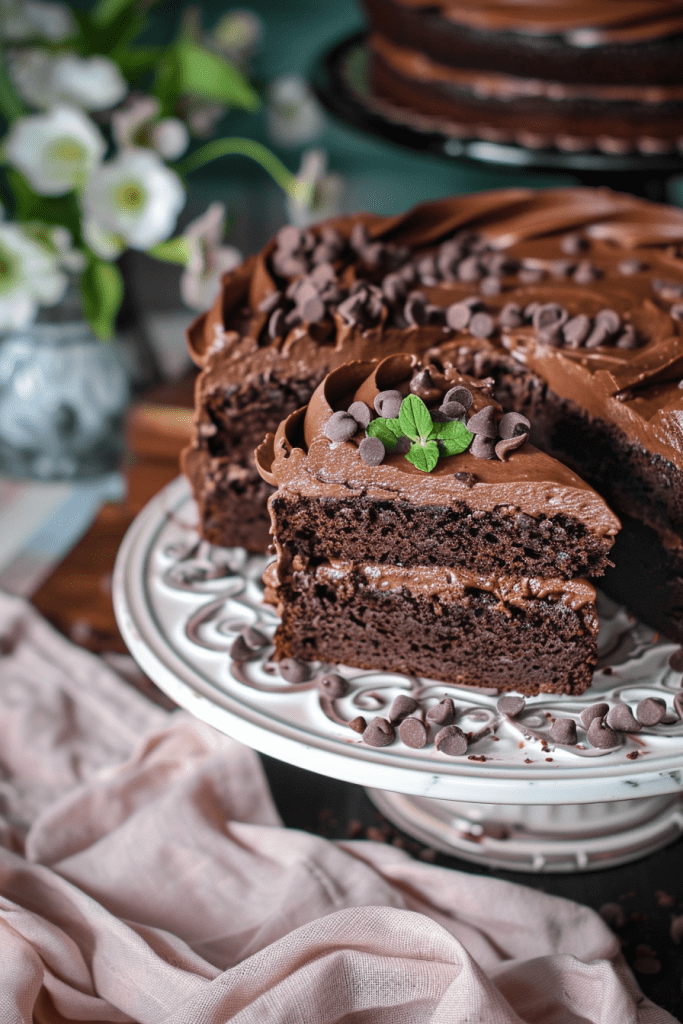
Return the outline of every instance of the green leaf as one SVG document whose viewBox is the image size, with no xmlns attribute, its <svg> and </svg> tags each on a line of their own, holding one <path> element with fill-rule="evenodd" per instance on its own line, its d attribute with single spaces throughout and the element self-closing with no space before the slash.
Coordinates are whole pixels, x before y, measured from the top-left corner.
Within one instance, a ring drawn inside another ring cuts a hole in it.
<svg viewBox="0 0 683 1024">
<path fill-rule="evenodd" d="M 425 404 L 418 396 L 412 394 L 403 399 L 398 417 L 402 432 L 413 440 L 428 438 L 433 427 L 431 416 Z"/>
<path fill-rule="evenodd" d="M 218 103 L 254 112 L 260 108 L 260 97 L 235 65 L 203 46 L 185 38 L 177 41 L 161 62 L 156 82 L 156 91 L 161 101 L 167 104 L 184 95 L 192 95 Z"/>
<path fill-rule="evenodd" d="M 441 443 L 442 454 L 450 456 L 464 452 L 470 444 L 474 436 L 472 432 L 459 420 L 440 423 L 434 423 L 431 437 L 438 439 Z"/>
<path fill-rule="evenodd" d="M 116 265 L 93 257 L 81 278 L 80 285 L 84 314 L 95 334 L 104 341 L 113 337 L 115 320 L 123 298 L 123 282 L 120 271 Z"/>
<path fill-rule="evenodd" d="M 137 0 L 98 0 L 90 14 L 92 20 L 96 25 L 103 26 L 107 26 L 127 12 L 132 7 L 136 5 Z"/>
<path fill-rule="evenodd" d="M 179 236 L 160 243 L 147 250 L 147 253 L 156 259 L 161 261 L 185 266 L 189 258 L 189 248 L 186 239 L 182 236 Z"/>
<path fill-rule="evenodd" d="M 392 424 L 398 424 L 398 420 L 394 420 L 378 418 L 370 422 L 366 430 L 366 435 L 372 437 L 378 437 L 383 443 L 389 452 L 393 452 L 395 448 L 397 440 L 400 435 L 396 431 Z"/>
<path fill-rule="evenodd" d="M 44 197 L 35 193 L 23 176 L 12 168 L 7 173 L 8 184 L 14 199 L 13 217 L 19 221 L 39 221 L 50 224 L 68 227 L 77 245 L 81 237 L 80 231 L 81 217 L 77 199 L 73 192 L 63 196 Z"/>
<path fill-rule="evenodd" d="M 406 455 L 406 459 L 423 472 L 430 472 L 434 469 L 438 462 L 439 456 L 439 449 L 436 441 L 430 440 L 423 444 L 419 442 L 412 445 L 410 450 Z"/>
</svg>

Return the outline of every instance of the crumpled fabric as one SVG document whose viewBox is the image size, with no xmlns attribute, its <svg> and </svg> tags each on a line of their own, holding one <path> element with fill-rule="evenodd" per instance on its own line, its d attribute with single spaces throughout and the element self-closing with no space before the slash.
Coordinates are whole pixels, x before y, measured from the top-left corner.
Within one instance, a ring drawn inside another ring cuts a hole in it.
<svg viewBox="0 0 683 1024">
<path fill-rule="evenodd" d="M 395 847 L 364 841 L 335 842 L 281 826 L 256 753 L 184 714 L 161 711 L 125 683 L 102 661 L 61 637 L 23 600 L 0 595 L 0 790 L 0 1021 L 19 1024 L 97 1021 L 154 1024 L 469 1024 L 676 1024 L 673 1017 L 644 998 L 620 953 L 616 937 L 593 910 L 519 885 L 417 862 Z"/>
</svg>

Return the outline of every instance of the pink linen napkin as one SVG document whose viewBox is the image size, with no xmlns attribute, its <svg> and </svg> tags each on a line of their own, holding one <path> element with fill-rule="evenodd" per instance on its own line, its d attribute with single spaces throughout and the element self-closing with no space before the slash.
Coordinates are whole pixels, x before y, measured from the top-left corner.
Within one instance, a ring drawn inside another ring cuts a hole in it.
<svg viewBox="0 0 683 1024">
<path fill-rule="evenodd" d="M 164 713 L 119 679 L 104 662 L 59 637 L 25 602 L 0 594 L 0 637 L 4 637 L 0 675 L 0 1022 L 60 1024 L 68 1021 L 139 1022 L 146 1024 L 461 1024 L 670 1024 L 675 1020 L 644 997 L 621 956 L 617 938 L 591 909 L 514 884 L 424 864 L 395 848 L 366 841 L 334 842 L 282 827 L 254 752 L 181 713 Z"/>
</svg>

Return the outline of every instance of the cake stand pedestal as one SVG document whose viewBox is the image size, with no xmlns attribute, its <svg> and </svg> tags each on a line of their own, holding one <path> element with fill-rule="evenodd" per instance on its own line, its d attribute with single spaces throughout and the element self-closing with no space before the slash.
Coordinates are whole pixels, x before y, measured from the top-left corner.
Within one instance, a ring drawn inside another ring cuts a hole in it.
<svg viewBox="0 0 683 1024">
<path fill-rule="evenodd" d="M 136 518 L 119 549 L 113 580 L 114 607 L 121 633 L 141 668 L 177 703 L 202 720 L 263 753 L 317 773 L 369 787 L 370 797 L 391 822 L 433 847 L 479 863 L 515 870 L 565 872 L 603 868 L 637 859 L 671 842 L 683 829 L 683 720 L 670 713 L 662 724 L 627 738 L 624 745 L 609 752 L 555 746 L 547 735 L 552 714 L 575 716 L 596 700 L 636 702 L 648 696 L 680 702 L 681 675 L 667 665 L 675 646 L 656 642 L 652 631 L 630 620 L 626 612 L 606 599 L 601 602 L 601 660 L 590 690 L 579 698 L 544 695 L 528 699 L 524 713 L 515 720 L 497 714 L 495 692 L 380 672 L 367 672 L 336 666 L 311 665 L 311 680 L 298 685 L 284 681 L 269 658 L 270 648 L 246 663 L 233 663 L 228 651 L 240 630 L 250 625 L 270 637 L 278 622 L 272 609 L 262 604 L 261 576 L 268 559 L 209 545 L 196 532 L 196 509 L 184 479 L 178 479 L 159 493 Z M 451 695 L 458 710 L 458 725 L 472 735 L 467 756 L 448 758 L 432 745 L 416 751 L 399 742 L 381 749 L 369 747 L 345 724 L 356 716 L 381 713 L 400 692 L 416 694 L 427 705 Z M 349 679 L 349 694 L 333 702 L 319 693 L 314 677 L 333 668 Z"/>
<path fill-rule="evenodd" d="M 347 124 L 364 132 L 408 148 L 453 160 L 464 161 L 503 170 L 525 170 L 574 176 L 585 186 L 605 186 L 655 201 L 667 202 L 667 182 L 673 175 L 683 173 L 683 152 L 656 153 L 593 151 L 575 152 L 546 147 L 540 139 L 538 147 L 469 136 L 465 127 L 447 123 L 442 119 L 395 106 L 374 97 L 369 88 L 367 47 L 365 33 L 359 32 L 335 45 L 318 60 L 312 72 L 312 84 L 319 99 L 328 110 Z M 611 145 L 608 139 L 602 146 Z"/>
</svg>

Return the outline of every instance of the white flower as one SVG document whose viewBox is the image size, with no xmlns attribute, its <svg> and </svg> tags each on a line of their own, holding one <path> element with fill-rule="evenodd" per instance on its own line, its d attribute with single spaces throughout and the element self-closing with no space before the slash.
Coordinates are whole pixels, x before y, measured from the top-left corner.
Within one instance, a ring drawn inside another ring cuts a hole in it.
<svg viewBox="0 0 683 1024">
<path fill-rule="evenodd" d="M 310 150 L 303 154 L 299 171 L 296 177 L 297 187 L 294 195 L 289 195 L 286 200 L 287 215 L 291 223 L 299 227 L 304 228 L 323 219 L 336 216 L 341 213 L 341 205 L 344 189 L 344 182 L 340 175 L 327 173 L 327 154 L 321 150 Z"/>
<path fill-rule="evenodd" d="M 183 121 L 174 117 L 169 117 L 156 121 L 160 108 L 158 100 L 149 96 L 134 96 L 127 105 L 112 114 L 112 130 L 117 143 L 122 147 L 149 147 L 155 149 L 166 160 L 178 159 L 187 149 L 190 139 L 188 130 Z"/>
<path fill-rule="evenodd" d="M 320 135 L 325 125 L 325 120 L 319 105 L 305 79 L 298 75 L 280 76 L 271 82 L 268 89 L 267 120 L 269 135 L 274 143 L 284 146 L 294 146 L 311 142 Z"/>
<path fill-rule="evenodd" d="M 81 185 L 94 166 L 101 160 L 106 148 L 105 140 L 93 122 L 80 110 L 60 104 L 45 114 L 28 115 L 17 119 L 12 125 L 5 142 L 5 153 L 7 160 L 24 174 L 35 191 L 42 195 L 62 195 Z"/>
<path fill-rule="evenodd" d="M 37 36 L 42 37 L 52 42 L 60 42 L 74 35 L 77 30 L 77 24 L 70 9 L 65 4 L 42 2 L 38 0 L 27 0 L 23 3 L 16 0 L 4 0 L 0 4 L 0 37 L 9 40 L 22 40 Z"/>
<path fill-rule="evenodd" d="M 12 223 L 0 223 L 0 331 L 24 327 L 34 319 L 39 305 L 53 306 L 63 297 L 67 284 L 67 277 L 59 269 L 57 256 L 29 238 L 19 225 Z"/>
<path fill-rule="evenodd" d="M 109 261 L 115 260 L 125 250 L 125 243 L 121 237 L 102 228 L 97 221 L 90 217 L 84 217 L 81 227 L 83 238 L 86 243 L 93 252 L 102 259 Z"/>
<path fill-rule="evenodd" d="M 200 312 L 204 311 L 210 307 L 218 294 L 222 275 L 237 266 L 242 260 L 242 255 L 238 250 L 232 247 L 220 245 L 223 236 L 225 217 L 225 208 L 222 203 L 216 202 L 211 204 L 203 215 L 196 219 L 186 228 L 184 235 L 188 248 L 189 256 L 185 272 L 181 275 L 180 286 L 181 296 L 186 305 Z"/>
<path fill-rule="evenodd" d="M 18 91 L 24 100 L 36 107 L 48 109 L 55 104 L 62 102 L 95 111 L 106 110 L 117 104 L 126 94 L 128 87 L 116 64 L 107 57 L 99 55 L 83 58 L 71 53 L 61 53 L 54 55 L 43 49 L 34 48 L 26 50 L 16 50 L 11 53 L 9 63 L 9 72 Z"/>
<path fill-rule="evenodd" d="M 80 273 L 85 269 L 86 263 L 85 257 L 80 250 L 73 248 L 73 237 L 70 231 L 62 226 L 55 226 L 49 230 L 49 241 L 54 248 L 60 265 L 65 269 L 73 273 Z"/>
<path fill-rule="evenodd" d="M 261 41 L 263 34 L 263 24 L 260 18 L 252 11 L 243 9 L 234 9 L 224 14 L 215 26 L 208 42 L 239 67 L 244 69 Z"/>
<path fill-rule="evenodd" d="M 154 152 L 143 149 L 128 149 L 109 162 L 99 166 L 90 177 L 81 198 L 86 219 L 93 220 L 101 231 L 118 236 L 131 248 L 145 250 L 167 238 L 173 230 L 177 217 L 185 202 L 185 192 L 179 177 L 163 163 Z"/>
</svg>

